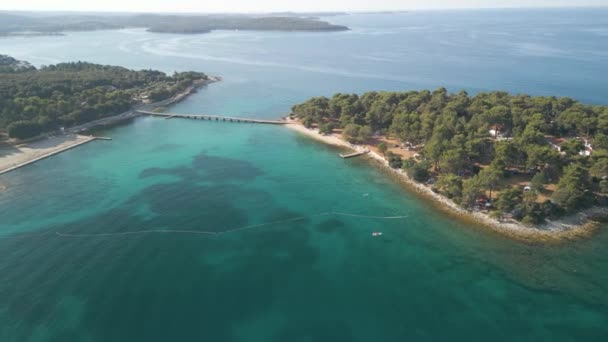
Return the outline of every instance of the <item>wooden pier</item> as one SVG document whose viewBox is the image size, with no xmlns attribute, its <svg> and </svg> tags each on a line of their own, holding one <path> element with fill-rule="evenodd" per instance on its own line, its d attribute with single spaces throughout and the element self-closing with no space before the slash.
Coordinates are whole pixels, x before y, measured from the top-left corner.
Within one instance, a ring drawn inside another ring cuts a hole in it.
<svg viewBox="0 0 608 342">
<path fill-rule="evenodd" d="M 247 123 L 270 124 L 279 125 L 283 124 L 287 124 L 289 122 L 282 120 L 269 120 L 261 119 L 245 118 L 225 116 L 216 115 L 200 114 L 191 114 L 193 115 L 186 114 L 164 113 L 159 113 L 148 111 L 138 110 L 137 112 L 141 114 L 153 116 L 163 117 L 166 119 L 175 118 L 179 118 L 199 120 L 220 121 L 226 122 Z"/>
<path fill-rule="evenodd" d="M 356 157 L 369 153 L 369 149 L 368 151 L 367 149 L 362 151 L 358 151 L 348 154 L 339 154 L 340 157 L 344 159 L 346 159 Z"/>
</svg>

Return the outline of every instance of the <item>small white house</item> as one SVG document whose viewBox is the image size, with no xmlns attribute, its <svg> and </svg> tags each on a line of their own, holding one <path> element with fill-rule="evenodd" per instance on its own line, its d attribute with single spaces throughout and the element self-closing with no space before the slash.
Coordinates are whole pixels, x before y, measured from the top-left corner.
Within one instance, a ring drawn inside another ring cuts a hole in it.
<svg viewBox="0 0 608 342">
<path fill-rule="evenodd" d="M 562 138 L 558 138 L 548 137 L 550 138 L 546 138 L 547 142 L 551 147 L 552 148 L 561 153 L 562 152 L 561 145 L 562 143 L 566 141 L 567 140 Z"/>
<path fill-rule="evenodd" d="M 583 140 L 584 144 L 584 150 L 579 151 L 579 155 L 584 156 L 589 156 L 591 155 L 593 151 L 593 147 L 592 146 L 587 139 L 585 139 Z"/>
<path fill-rule="evenodd" d="M 496 124 L 492 126 L 488 132 L 491 137 L 496 138 L 504 136 L 502 131 L 503 127 L 504 126 Z"/>
</svg>

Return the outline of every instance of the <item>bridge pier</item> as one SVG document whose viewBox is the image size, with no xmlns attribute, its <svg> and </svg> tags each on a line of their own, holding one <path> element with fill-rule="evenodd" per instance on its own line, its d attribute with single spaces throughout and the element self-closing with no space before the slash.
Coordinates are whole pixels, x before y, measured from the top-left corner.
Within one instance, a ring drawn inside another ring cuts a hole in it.
<svg viewBox="0 0 608 342">
<path fill-rule="evenodd" d="M 239 123 L 249 123 L 272 124 L 286 124 L 289 122 L 282 120 L 271 120 L 244 118 L 217 115 L 203 114 L 199 115 L 167 113 L 157 113 L 149 111 L 135 110 L 137 113 L 148 115 L 162 117 L 166 119 L 175 118 L 182 118 L 198 120 L 219 121 Z"/>
</svg>

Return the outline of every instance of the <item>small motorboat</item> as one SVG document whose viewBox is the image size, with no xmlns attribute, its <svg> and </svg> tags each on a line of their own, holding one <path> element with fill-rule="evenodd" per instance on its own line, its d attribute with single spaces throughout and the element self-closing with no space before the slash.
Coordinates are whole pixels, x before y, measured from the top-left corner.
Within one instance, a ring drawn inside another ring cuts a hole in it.
<svg viewBox="0 0 608 342">
<path fill-rule="evenodd" d="M 373 232 L 372 235 L 373 237 L 377 237 L 382 236 L 382 232 Z"/>
</svg>

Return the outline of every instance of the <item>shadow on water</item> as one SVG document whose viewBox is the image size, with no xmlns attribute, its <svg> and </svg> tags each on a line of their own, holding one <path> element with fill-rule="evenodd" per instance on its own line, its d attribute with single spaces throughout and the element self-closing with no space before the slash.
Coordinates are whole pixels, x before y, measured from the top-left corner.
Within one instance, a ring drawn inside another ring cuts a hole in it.
<svg viewBox="0 0 608 342">
<path fill-rule="evenodd" d="M 228 180 L 251 180 L 263 174 L 261 170 L 250 163 L 243 160 L 220 157 L 210 156 L 205 153 L 201 153 L 193 158 L 191 166 L 181 166 L 173 168 L 149 168 L 142 171 L 139 177 L 141 179 L 161 175 L 171 175 L 190 180 L 202 180 L 210 182 L 216 182 Z"/>
<path fill-rule="evenodd" d="M 263 341 L 303 340 L 326 341 L 363 339 L 361 331 L 381 331 L 386 340 L 434 340 L 430 337 L 462 339 L 476 326 L 488 326 L 478 332 L 481 340 L 494 335 L 507 320 L 520 331 L 543 329 L 537 325 L 570 322 L 552 312 L 559 305 L 588 315 L 589 337 L 606 330 L 596 325 L 607 308 L 606 279 L 597 270 L 605 269 L 605 259 L 590 260 L 588 255 L 602 255 L 605 233 L 595 239 L 563 246 L 533 246 L 520 244 L 439 218 L 429 219 L 438 212 L 423 208 L 405 222 L 361 222 L 359 218 L 323 216 L 311 218 L 273 199 L 276 194 L 250 186 L 265 172 L 248 162 L 201 153 L 184 166 L 147 168 L 136 176 L 150 184 L 120 205 L 91 217 L 43 229 L 44 236 L 0 240 L 0 246 L 7 257 L 0 261 L 3 284 L 0 288 L 1 316 L 11 332 L 0 336 L 0 340 L 28 340 L 43 331 L 56 341 L 105 340 L 207 340 L 220 341 L 249 340 L 246 330 L 267 329 L 269 336 Z M 304 219 L 224 235 L 152 234 L 122 236 L 62 237 L 53 233 L 101 234 L 140 230 L 184 230 L 217 232 L 269 222 L 282 221 L 300 217 Z M 313 188 L 327 182 L 307 184 L 294 177 L 288 191 L 303 191 L 298 196 L 316 200 L 320 197 L 302 190 L 303 186 Z M 377 240 L 368 235 L 377 226 L 388 234 Z M 174 182 L 154 183 L 156 176 L 174 175 Z M 519 296 L 525 299 L 503 308 L 499 306 Z M 380 176 L 374 183 L 395 185 Z M 533 307 L 534 320 L 523 318 Z M 378 175 L 362 164 L 368 175 Z"/>
<path fill-rule="evenodd" d="M 329 218 L 331 219 L 324 220 L 316 225 L 315 224 L 315 229 L 320 232 L 325 233 L 330 233 L 338 231 L 343 227 L 345 226 L 344 222 L 334 218 Z"/>
<path fill-rule="evenodd" d="M 289 223 L 290 231 L 282 231 L 280 225 L 270 230 L 259 230 L 254 234 L 243 231 L 240 236 L 226 238 L 172 234 L 140 235 L 135 238 L 128 236 L 103 236 L 91 238 L 68 238 L 57 236 L 54 232 L 94 234 L 120 232 L 136 229 L 199 229 L 220 231 L 252 223 L 248 213 L 233 204 L 241 202 L 261 202 L 268 214 L 258 219 L 265 221 L 279 221 L 303 215 L 274 204 L 268 194 L 232 184 L 216 183 L 222 174 L 224 180 L 253 179 L 262 172 L 244 162 L 215 157 L 198 156 L 192 166 L 158 170 L 170 173 L 177 172 L 181 179 L 175 183 L 151 185 L 129 199 L 119 208 L 111 209 L 89 218 L 63 225 L 50 227 L 39 236 L 1 240 L 2 250 L 13 257 L 0 261 L 4 282 L 0 289 L 0 298 L 8 318 L 18 327 L 12 338 L 19 341 L 32 338 L 43 329 L 56 341 L 86 340 L 89 335 L 108 341 L 143 340 L 149 341 L 196 340 L 231 341 L 235 324 L 255 319 L 271 309 L 274 299 L 298 272 L 317 279 L 323 276 L 312 268 L 318 258 L 318 251 L 308 243 L 307 219 Z M 143 217 L 133 214 L 139 206 L 148 206 L 154 215 Z M 200 180 L 207 180 L 211 173 L 216 185 L 199 185 Z M 218 264 L 213 261 L 216 255 L 227 255 L 225 262 Z M 152 177 L 157 171 L 142 171 L 145 177 Z M 219 172 L 236 167 L 240 168 L 238 172 Z M 292 330 L 299 325 L 294 320 Z M 29 267 L 42 264 L 46 267 Z"/>
</svg>

